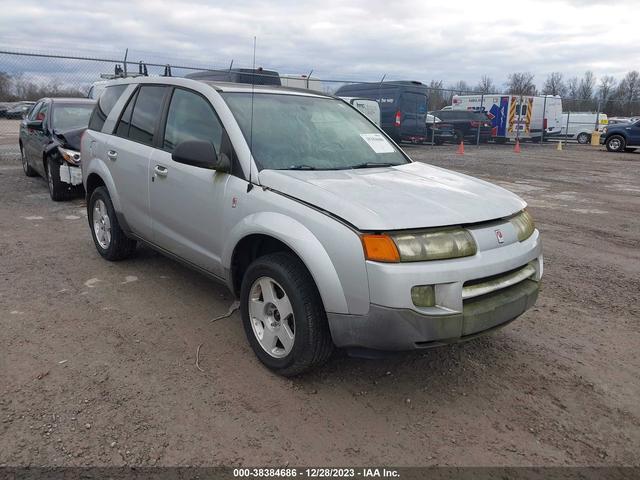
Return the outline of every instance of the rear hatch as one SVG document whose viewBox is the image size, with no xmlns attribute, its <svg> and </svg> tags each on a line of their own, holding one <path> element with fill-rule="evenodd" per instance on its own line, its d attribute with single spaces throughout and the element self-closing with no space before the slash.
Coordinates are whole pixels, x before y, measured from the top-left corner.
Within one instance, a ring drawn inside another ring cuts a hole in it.
<svg viewBox="0 0 640 480">
<path fill-rule="evenodd" d="M 416 92 L 405 91 L 401 94 L 398 106 L 398 110 L 395 117 L 395 127 L 399 128 L 400 136 L 402 140 L 412 141 L 414 140 L 421 141 L 425 139 L 426 133 L 427 98 L 425 94 Z"/>
</svg>

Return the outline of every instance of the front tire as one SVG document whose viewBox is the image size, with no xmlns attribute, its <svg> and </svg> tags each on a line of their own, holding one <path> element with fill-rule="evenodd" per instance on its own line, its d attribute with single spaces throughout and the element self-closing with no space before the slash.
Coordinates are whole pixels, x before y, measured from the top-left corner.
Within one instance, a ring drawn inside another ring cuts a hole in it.
<svg viewBox="0 0 640 480">
<path fill-rule="evenodd" d="M 589 143 L 592 136 L 584 132 L 581 132 L 577 137 L 577 142 L 580 144 L 584 144 L 582 145 Z"/>
<path fill-rule="evenodd" d="M 251 263 L 242 280 L 240 303 L 241 316 L 248 341 L 259 360 L 270 369 L 282 376 L 294 376 L 321 365 L 331 356 L 333 345 L 323 304 L 313 279 L 303 263 L 293 254 L 281 252 L 260 257 Z"/>
<path fill-rule="evenodd" d="M 112 203 L 108 192 L 105 187 L 98 187 L 93 192 L 87 206 L 88 219 L 94 243 L 99 254 L 108 261 L 116 261 L 124 259 L 130 256 L 135 251 L 136 245 L 136 241 L 127 237 L 123 230 L 121 229 Z"/>
<path fill-rule="evenodd" d="M 53 159 L 49 158 L 46 162 L 46 166 L 45 170 L 48 187 L 51 199 L 55 202 L 64 200 L 68 194 L 68 189 L 60 179 L 60 172 L 59 165 Z"/>
<path fill-rule="evenodd" d="M 613 135 L 606 140 L 606 147 L 609 152 L 619 153 L 624 151 L 626 147 L 626 142 L 623 136 L 617 135 Z"/>
</svg>

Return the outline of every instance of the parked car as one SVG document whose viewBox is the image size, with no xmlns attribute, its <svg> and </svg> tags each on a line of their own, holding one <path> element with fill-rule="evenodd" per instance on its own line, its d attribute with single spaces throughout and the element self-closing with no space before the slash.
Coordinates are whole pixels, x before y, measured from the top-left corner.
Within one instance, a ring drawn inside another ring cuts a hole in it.
<svg viewBox="0 0 640 480">
<path fill-rule="evenodd" d="M 454 139 L 457 144 L 464 140 L 472 143 L 476 142 L 478 131 L 480 128 L 480 141 L 484 143 L 489 141 L 492 137 L 492 126 L 491 121 L 485 112 L 466 110 L 440 110 L 429 113 L 439 118 L 444 122 L 452 126 L 454 130 Z"/>
<path fill-rule="evenodd" d="M 282 375 L 295 375 L 324 362 L 336 345 L 361 355 L 372 350 L 415 350 L 466 340 L 504 325 L 533 306 L 543 271 L 541 239 L 523 200 L 499 186 L 412 160 L 381 130 L 339 98 L 278 87 L 202 82 L 181 78 L 146 78 L 116 81 L 102 93 L 82 140 L 83 182 L 86 188 L 88 221 L 97 252 L 107 260 L 121 260 L 133 254 L 138 240 L 226 284 L 239 299 L 241 319 L 250 345 L 262 363 Z"/>
<path fill-rule="evenodd" d="M 375 124 L 379 127 L 381 126 L 381 114 L 380 107 L 377 101 L 368 99 L 353 97 L 339 97 L 344 101 L 353 106 L 360 111 Z"/>
<path fill-rule="evenodd" d="M 421 143 L 427 140 L 426 122 L 427 104 L 427 87 L 420 82 L 414 81 L 395 81 L 393 82 L 367 83 L 350 84 L 340 87 L 334 94 L 340 97 L 352 97 L 365 98 L 377 101 L 380 106 L 382 129 L 393 139 L 398 142 L 404 142 Z"/>
<path fill-rule="evenodd" d="M 39 175 L 46 179 L 52 200 L 57 201 L 63 200 L 71 194 L 82 190 L 82 178 L 80 166 L 80 137 L 86 128 L 95 103 L 93 100 L 80 98 L 43 98 L 37 102 L 33 108 L 20 124 L 19 144 L 24 172 L 27 176 Z"/>
<path fill-rule="evenodd" d="M 445 123 L 439 118 L 429 113 L 426 117 L 427 135 L 426 143 L 430 143 L 432 142 L 437 145 L 441 145 L 446 142 L 455 142 L 456 137 L 453 125 L 449 123 Z"/>
<path fill-rule="evenodd" d="M 603 113 L 587 112 L 565 112 L 562 114 L 561 131 L 561 135 L 565 138 L 574 139 L 581 144 L 586 144 L 590 143 L 592 134 L 597 127 L 600 132 L 608 123 L 607 115 Z"/>
<path fill-rule="evenodd" d="M 261 85 L 281 85 L 280 75 L 277 71 L 267 70 L 260 67 L 256 69 L 240 68 L 234 68 L 226 70 L 213 70 L 189 73 L 184 77 L 196 80 L 207 81 L 228 82 Z"/>
<path fill-rule="evenodd" d="M 613 152 L 632 152 L 640 147 L 640 120 L 635 122 L 619 123 L 612 125 L 603 128 L 602 134 L 600 138 L 600 143 L 605 145 L 608 151 Z"/>
<path fill-rule="evenodd" d="M 12 119 L 20 119 L 24 117 L 29 111 L 33 106 L 36 102 L 28 102 L 20 102 L 12 107 L 8 108 L 4 114 L 5 118 Z"/>
</svg>

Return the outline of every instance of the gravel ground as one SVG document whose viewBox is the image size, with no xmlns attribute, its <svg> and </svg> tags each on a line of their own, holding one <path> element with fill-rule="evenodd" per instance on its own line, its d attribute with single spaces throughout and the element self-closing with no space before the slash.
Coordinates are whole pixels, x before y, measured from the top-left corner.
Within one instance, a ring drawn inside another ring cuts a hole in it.
<svg viewBox="0 0 640 480">
<path fill-rule="evenodd" d="M 467 147 L 466 156 L 456 156 L 454 146 L 407 148 L 412 157 L 496 182 L 525 197 L 543 235 L 546 256 L 543 288 L 537 306 L 504 329 L 466 344 L 374 361 L 335 356 L 326 366 L 299 379 L 281 379 L 262 368 L 249 349 L 237 314 L 214 323 L 209 320 L 226 312 L 233 300 L 225 288 L 178 264 L 143 247 L 132 260 L 111 264 L 98 257 L 90 238 L 83 199 L 53 204 L 42 179 L 24 177 L 18 159 L 3 157 L 0 168 L 0 465 L 302 465 L 637 465 L 640 448 L 639 328 L 640 254 L 640 154 L 609 154 L 597 148 L 572 146 L 559 153 L 554 147 L 525 144 L 519 156 L 508 146 Z M 203 371 L 195 367 L 197 345 Z"/>
</svg>

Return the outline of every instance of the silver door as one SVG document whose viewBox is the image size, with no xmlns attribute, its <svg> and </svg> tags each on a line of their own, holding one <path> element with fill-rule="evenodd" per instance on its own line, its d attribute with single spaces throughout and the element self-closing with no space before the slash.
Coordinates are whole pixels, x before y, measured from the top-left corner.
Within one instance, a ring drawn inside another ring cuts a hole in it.
<svg viewBox="0 0 640 480">
<path fill-rule="evenodd" d="M 177 145 L 186 140 L 200 140 L 212 142 L 217 154 L 221 155 L 223 127 L 212 106 L 202 95 L 188 89 L 176 88 L 173 92 L 167 113 L 166 123 L 162 136 L 162 149 L 155 150 L 151 158 L 150 206 L 154 243 L 159 246 L 202 268 L 222 276 L 221 258 L 224 234 L 223 227 L 223 206 L 230 202 L 225 201 L 228 184 L 232 177 L 228 174 L 172 161 L 171 153 Z"/>
</svg>

